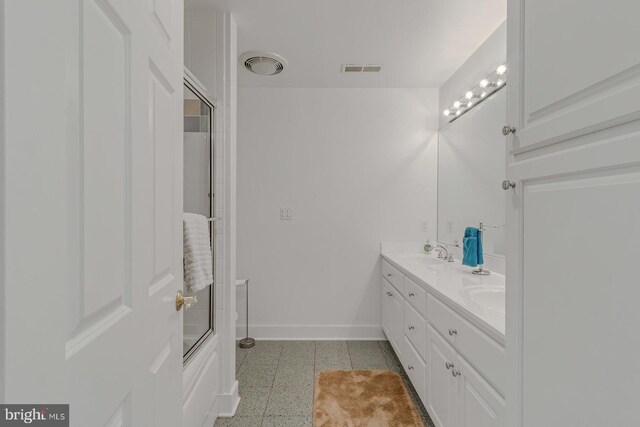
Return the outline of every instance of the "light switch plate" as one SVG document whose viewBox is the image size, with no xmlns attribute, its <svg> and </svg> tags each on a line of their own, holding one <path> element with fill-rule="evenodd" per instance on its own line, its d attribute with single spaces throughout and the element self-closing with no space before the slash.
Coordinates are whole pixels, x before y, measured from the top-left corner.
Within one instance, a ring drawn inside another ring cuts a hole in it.
<svg viewBox="0 0 640 427">
<path fill-rule="evenodd" d="M 429 223 L 428 219 L 422 219 L 420 222 L 420 232 L 425 233 L 427 233 L 429 230 Z"/>
</svg>

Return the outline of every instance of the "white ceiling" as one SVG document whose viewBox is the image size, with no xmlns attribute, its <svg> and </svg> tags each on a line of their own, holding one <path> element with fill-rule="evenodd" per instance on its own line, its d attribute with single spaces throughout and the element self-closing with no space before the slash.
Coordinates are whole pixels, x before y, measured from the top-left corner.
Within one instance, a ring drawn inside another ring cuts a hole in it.
<svg viewBox="0 0 640 427">
<path fill-rule="evenodd" d="M 216 7 L 232 12 L 238 26 L 238 55 L 250 50 L 262 50 L 274 52 L 284 57 L 289 65 L 281 74 L 268 77 L 255 75 L 239 66 L 239 86 L 292 87 L 439 87 L 506 18 L 506 0 L 214 0 Z M 384 64 L 384 70 L 380 74 L 341 73 L 341 65 L 346 63 Z"/>
</svg>

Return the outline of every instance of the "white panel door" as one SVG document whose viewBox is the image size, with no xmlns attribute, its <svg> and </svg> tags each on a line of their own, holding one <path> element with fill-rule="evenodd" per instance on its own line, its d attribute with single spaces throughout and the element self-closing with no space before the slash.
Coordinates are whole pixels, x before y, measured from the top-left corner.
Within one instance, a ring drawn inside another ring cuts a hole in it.
<svg viewBox="0 0 640 427">
<path fill-rule="evenodd" d="M 48 2 L 30 0 L 5 2 L 6 46 L 5 76 L 7 117 L 12 123 L 6 130 L 7 172 L 6 216 L 13 233 L 7 236 L 7 264 L 12 266 L 6 285 L 7 295 L 23 303 L 7 305 L 5 400 L 23 403 L 70 403 L 71 426 L 179 426 L 182 422 L 182 336 L 181 315 L 175 308 L 176 291 L 182 288 L 182 172 L 181 168 L 183 4 L 181 0 L 71 0 Z M 23 333 L 37 342 L 40 336 L 46 337 L 45 352 L 24 346 Z M 18 267 L 28 261 L 29 269 Z"/>
<path fill-rule="evenodd" d="M 547 0 L 509 0 L 508 7 L 509 36 L 508 47 L 510 111 L 516 111 L 509 124 L 516 128 L 515 150 L 524 151 L 603 129 L 640 118 L 640 51 L 636 42 L 640 39 L 640 26 L 636 24 L 640 11 L 640 1 L 614 0 L 604 3 L 598 0 L 575 0 L 567 1 Z"/>
</svg>

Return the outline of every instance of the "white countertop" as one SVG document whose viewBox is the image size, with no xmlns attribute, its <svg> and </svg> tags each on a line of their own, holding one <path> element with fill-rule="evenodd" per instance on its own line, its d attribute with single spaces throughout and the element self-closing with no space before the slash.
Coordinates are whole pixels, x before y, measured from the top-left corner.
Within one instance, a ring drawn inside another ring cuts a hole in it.
<svg viewBox="0 0 640 427">
<path fill-rule="evenodd" d="M 450 263 L 438 258 L 435 254 L 395 252 L 388 252 L 382 251 L 382 257 L 405 274 L 409 278 L 446 302 L 473 323 L 504 344 L 505 328 L 505 301 L 504 297 L 505 277 L 494 272 L 487 276 L 479 276 L 471 274 L 472 268 L 461 265 L 460 259 Z"/>
</svg>

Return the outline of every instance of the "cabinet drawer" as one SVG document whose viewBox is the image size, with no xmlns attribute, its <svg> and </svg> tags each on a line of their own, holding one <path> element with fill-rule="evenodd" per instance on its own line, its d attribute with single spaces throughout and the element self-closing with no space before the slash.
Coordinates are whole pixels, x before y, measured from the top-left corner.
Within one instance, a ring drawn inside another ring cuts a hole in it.
<svg viewBox="0 0 640 427">
<path fill-rule="evenodd" d="M 404 337 L 403 344 L 403 358 L 404 368 L 411 382 L 424 404 L 426 404 L 426 399 L 425 394 L 426 388 L 426 371 L 427 367 L 424 361 L 410 342 L 406 337 Z"/>
<path fill-rule="evenodd" d="M 491 382 L 501 391 L 504 391 L 506 368 L 506 362 L 505 349 L 495 341 L 456 313 L 432 295 L 427 295 L 427 308 L 429 315 L 429 321 L 456 349 Z"/>
<path fill-rule="evenodd" d="M 403 293 L 407 301 L 411 303 L 423 317 L 427 317 L 427 293 L 424 288 L 420 286 L 407 277 L 405 275 L 404 282 Z"/>
<path fill-rule="evenodd" d="M 405 335 L 413 345 L 422 358 L 426 360 L 426 329 L 427 321 L 407 302 L 405 302 L 404 323 L 404 333 Z"/>
<path fill-rule="evenodd" d="M 397 290 L 402 291 L 403 289 L 403 281 L 404 277 L 402 273 L 386 261 L 382 259 L 382 273 L 383 277 L 387 279 Z"/>
</svg>

